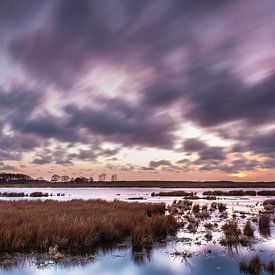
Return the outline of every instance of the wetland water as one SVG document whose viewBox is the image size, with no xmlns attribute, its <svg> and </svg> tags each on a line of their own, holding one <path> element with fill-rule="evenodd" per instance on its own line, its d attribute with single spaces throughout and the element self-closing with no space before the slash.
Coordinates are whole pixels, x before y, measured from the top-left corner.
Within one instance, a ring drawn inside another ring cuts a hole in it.
<svg viewBox="0 0 275 275">
<path fill-rule="evenodd" d="M 219 201 L 227 204 L 228 218 L 222 217 L 218 211 L 214 211 L 211 215 L 210 221 L 219 225 L 212 230 L 213 238 L 208 242 L 204 236 L 206 232 L 204 225 L 210 219 L 201 221 L 195 233 L 191 233 L 186 227 L 180 229 L 176 237 L 169 239 L 164 243 L 156 243 L 150 252 L 142 254 L 132 252 L 131 247 L 124 244 L 112 250 L 104 251 L 100 250 L 91 260 L 83 261 L 66 261 L 55 262 L 51 260 L 40 260 L 32 256 L 15 264 L 12 260 L 0 268 L 0 275 L 34 275 L 43 274 L 47 275 L 60 274 L 69 274 L 86 275 L 90 274 L 145 275 L 154 274 L 169 275 L 190 274 L 201 275 L 240 274 L 239 267 L 239 260 L 249 259 L 254 255 L 259 255 L 263 261 L 275 260 L 275 230 L 273 221 L 269 222 L 271 226 L 270 236 L 262 236 L 259 232 L 257 222 L 252 222 L 255 230 L 255 235 L 249 246 L 237 246 L 230 249 L 219 244 L 222 234 L 221 225 L 227 220 L 231 219 L 234 212 L 241 230 L 248 219 L 254 220 L 262 206 L 260 204 L 263 200 L 275 197 L 253 196 L 245 196 L 243 197 L 219 197 Z M 27 194 L 36 191 L 46 192 L 54 195 L 50 197 L 41 199 L 55 199 L 60 200 L 83 199 L 127 200 L 130 198 L 143 197 L 145 202 L 165 202 L 168 206 L 175 200 L 183 199 L 179 197 L 151 197 L 151 192 L 172 191 L 177 189 L 151 188 L 0 188 L 0 192 L 23 192 Z M 183 189 L 189 192 L 196 192 L 200 196 L 205 189 Z M 213 202 L 205 200 L 198 200 L 194 202 L 203 205 Z M 15 200 L 22 199 L 38 199 L 36 198 L 12 198 L 2 197 L 6 200 L 11 199 Z M 58 192 L 65 196 L 57 196 Z M 261 187 L 252 190 L 262 190 Z M 268 274 L 263 271 L 262 274 Z"/>
</svg>

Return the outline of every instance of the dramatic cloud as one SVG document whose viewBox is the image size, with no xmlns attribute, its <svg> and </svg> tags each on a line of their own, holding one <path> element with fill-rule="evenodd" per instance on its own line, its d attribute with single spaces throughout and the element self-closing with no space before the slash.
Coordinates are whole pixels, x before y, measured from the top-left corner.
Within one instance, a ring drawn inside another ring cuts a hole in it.
<svg viewBox="0 0 275 275">
<path fill-rule="evenodd" d="M 125 167 L 131 162 L 143 171 L 161 170 L 166 172 L 189 171 L 209 171 L 227 173 L 235 173 L 242 170 L 251 171 L 274 168 L 274 163 L 275 79 L 275 55 L 274 51 L 275 5 L 273 0 L 260 1 L 251 0 L 249 5 L 240 0 L 226 1 L 216 0 L 206 1 L 176 0 L 172 1 L 160 0 L 79 0 L 41 1 L 23 0 L 18 3 L 14 0 L 1 0 L 0 5 L 1 26 L 0 55 L 1 72 L 0 77 L 0 154 L 1 168 L 10 167 L 8 161 L 23 161 L 37 165 L 55 164 L 77 166 L 82 161 L 94 163 L 105 158 L 106 162 L 112 158 L 122 162 L 118 167 Z M 114 164 L 105 162 L 102 166 L 108 169 Z M 170 156 L 162 156 L 162 150 Z M 142 162 L 139 166 L 134 161 Z"/>
</svg>

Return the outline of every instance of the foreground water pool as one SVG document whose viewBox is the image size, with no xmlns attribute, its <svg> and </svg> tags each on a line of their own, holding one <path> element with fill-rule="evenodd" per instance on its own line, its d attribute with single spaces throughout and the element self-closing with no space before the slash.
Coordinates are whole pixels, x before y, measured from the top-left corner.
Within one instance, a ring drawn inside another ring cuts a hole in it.
<svg viewBox="0 0 275 275">
<path fill-rule="evenodd" d="M 237 246 L 230 249 L 219 244 L 219 239 L 221 235 L 221 230 L 217 229 L 213 234 L 213 239 L 207 242 L 203 236 L 205 232 L 203 226 L 195 233 L 187 232 L 185 228 L 178 233 L 177 238 L 172 238 L 165 243 L 159 244 L 155 244 L 152 251 L 143 254 L 137 253 L 132 253 L 131 247 L 123 245 L 119 248 L 107 251 L 98 251 L 92 259 L 77 261 L 68 261 L 54 262 L 50 260 L 39 259 L 35 256 L 29 256 L 16 262 L 12 261 L 0 268 L 0 275 L 41 275 L 68 274 L 86 275 L 91 274 L 114 275 L 149 275 L 154 274 L 169 275 L 192 274 L 197 275 L 240 274 L 239 267 L 240 260 L 244 259 L 248 259 L 254 255 L 259 255 L 263 261 L 267 261 L 271 259 L 275 260 L 275 238 L 274 225 L 272 222 L 270 236 L 261 236 L 256 230 L 255 237 L 250 246 L 246 247 Z M 145 201 L 156 202 L 162 201 L 169 204 L 174 200 L 181 198 L 169 197 L 151 197 L 151 192 L 168 191 L 176 189 L 148 188 L 33 188 L 1 188 L 0 192 L 24 192 L 28 194 L 34 191 L 48 192 L 53 194 L 52 199 L 64 200 L 79 199 L 101 199 L 112 200 L 116 199 L 127 200 L 130 198 L 143 197 Z M 252 211 L 252 206 L 254 207 L 258 202 L 262 202 L 266 197 L 258 196 L 248 197 L 221 197 L 220 200 L 228 206 L 229 216 L 235 210 Z M 236 217 L 241 228 L 246 220 L 240 216 Z M 204 189 L 184 189 L 187 191 L 194 191 L 201 195 Z M 201 204 L 209 203 L 209 201 L 199 200 Z M 64 193 L 64 197 L 57 196 L 58 193 Z M 25 198 L 11 198 L 14 199 L 27 199 Z M 263 270 L 262 274 L 268 274 Z M 245 218 L 250 217 L 248 213 Z"/>
</svg>

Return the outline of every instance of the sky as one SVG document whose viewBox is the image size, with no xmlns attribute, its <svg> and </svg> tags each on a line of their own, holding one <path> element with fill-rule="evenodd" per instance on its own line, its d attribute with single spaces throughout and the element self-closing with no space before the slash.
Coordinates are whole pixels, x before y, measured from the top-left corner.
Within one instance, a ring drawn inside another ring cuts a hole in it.
<svg viewBox="0 0 275 275">
<path fill-rule="evenodd" d="M 157 179 L 162 180 L 235 180 L 267 181 L 275 178 L 275 0 L 208 0 L 90 0 L 0 0 L 0 172 L 23 172 L 36 178 L 41 176 L 47 179 L 55 173 L 60 175 L 97 177 L 102 173 L 109 175 L 116 173 L 121 180 Z"/>
</svg>

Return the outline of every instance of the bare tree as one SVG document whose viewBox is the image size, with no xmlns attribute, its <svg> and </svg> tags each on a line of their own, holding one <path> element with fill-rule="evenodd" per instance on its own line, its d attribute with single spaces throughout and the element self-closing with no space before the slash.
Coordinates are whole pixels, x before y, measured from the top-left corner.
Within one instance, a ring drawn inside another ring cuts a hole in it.
<svg viewBox="0 0 275 275">
<path fill-rule="evenodd" d="M 117 181 L 117 174 L 113 174 L 111 177 L 111 181 L 113 182 Z"/>
<path fill-rule="evenodd" d="M 98 180 L 101 182 L 106 180 L 106 175 L 107 174 L 103 173 L 98 176 Z"/>
<path fill-rule="evenodd" d="M 63 176 L 61 176 L 60 180 L 63 182 L 68 182 L 70 179 L 70 177 L 65 175 Z"/>
<path fill-rule="evenodd" d="M 60 177 L 59 175 L 55 174 L 54 174 L 51 179 L 52 182 L 59 182 L 61 178 Z"/>
</svg>

